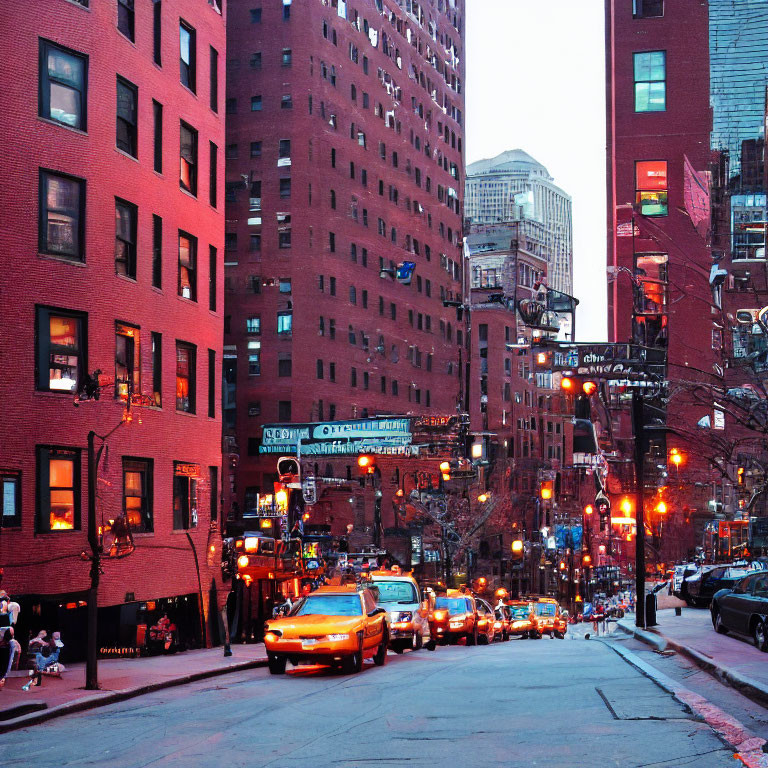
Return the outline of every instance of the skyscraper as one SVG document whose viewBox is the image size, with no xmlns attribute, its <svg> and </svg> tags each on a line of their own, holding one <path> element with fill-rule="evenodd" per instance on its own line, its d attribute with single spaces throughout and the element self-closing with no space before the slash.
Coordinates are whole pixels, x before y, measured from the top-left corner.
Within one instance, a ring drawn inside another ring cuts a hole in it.
<svg viewBox="0 0 768 768">
<path fill-rule="evenodd" d="M 494 158 L 477 161 L 468 166 L 465 187 L 465 214 L 471 224 L 493 224 L 514 221 L 537 222 L 538 226 L 532 224 L 535 230 L 543 226 L 542 253 L 548 265 L 548 286 L 562 292 L 572 294 L 573 251 L 572 238 L 572 205 L 570 196 L 557 186 L 547 169 L 523 150 L 517 149 L 504 152 Z"/>
</svg>

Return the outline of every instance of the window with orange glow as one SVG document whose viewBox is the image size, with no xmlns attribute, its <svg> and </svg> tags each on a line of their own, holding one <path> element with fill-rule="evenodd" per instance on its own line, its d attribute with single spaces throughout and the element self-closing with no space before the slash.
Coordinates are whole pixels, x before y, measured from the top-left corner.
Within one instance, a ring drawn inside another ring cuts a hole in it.
<svg viewBox="0 0 768 768">
<path fill-rule="evenodd" d="M 130 394 L 141 394 L 140 359 L 140 333 L 137 327 L 118 322 L 115 323 L 115 342 L 116 346 L 115 359 L 115 396 L 126 401 Z"/>
<path fill-rule="evenodd" d="M 642 215 L 649 216 L 666 216 L 668 212 L 668 177 L 666 161 L 637 161 L 635 165 L 636 177 L 636 202 Z"/>
<path fill-rule="evenodd" d="M 178 280 L 178 295 L 197 302 L 197 238 L 180 230 L 179 235 Z"/>
<path fill-rule="evenodd" d="M 196 130 L 181 120 L 180 127 L 180 187 L 193 195 L 197 195 L 197 180 L 198 134 Z"/>
<path fill-rule="evenodd" d="M 123 457 L 123 479 L 124 513 L 130 527 L 133 531 L 142 532 L 149 532 L 153 531 L 152 514 L 152 496 L 153 462 L 149 459 L 135 459 Z"/>
<path fill-rule="evenodd" d="M 74 530 L 80 528 L 80 452 L 76 450 L 39 446 L 38 451 L 38 528 L 39 532 Z"/>
<path fill-rule="evenodd" d="M 78 313 L 67 313 L 38 306 L 37 363 L 37 388 L 46 391 L 73 393 L 77 391 L 85 373 L 85 315 Z"/>
<path fill-rule="evenodd" d="M 176 357 L 177 361 L 176 372 L 176 410 L 195 414 L 195 381 L 196 359 L 196 348 L 192 345 L 177 341 L 176 348 Z"/>
</svg>

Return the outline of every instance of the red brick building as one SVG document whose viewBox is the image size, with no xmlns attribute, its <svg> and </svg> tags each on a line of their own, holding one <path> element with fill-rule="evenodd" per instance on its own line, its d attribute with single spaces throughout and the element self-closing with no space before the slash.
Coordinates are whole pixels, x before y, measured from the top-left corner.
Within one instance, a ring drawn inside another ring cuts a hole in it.
<svg viewBox="0 0 768 768">
<path fill-rule="evenodd" d="M 6 258 L 2 279 L 4 306 L 0 353 L 7 366 L 0 388 L 4 405 L 0 419 L 3 508 L 0 553 L 4 588 L 22 604 L 18 630 L 61 629 L 70 659 L 82 652 L 89 565 L 79 557 L 87 547 L 87 435 L 91 429 L 101 436 L 96 497 L 97 524 L 106 528 L 121 515 L 131 524 L 137 549 L 126 559 L 105 560 L 100 592 L 102 646 L 131 646 L 137 643 L 137 625 L 153 623 L 165 610 L 178 625 L 183 643 L 204 643 L 202 620 L 218 568 L 206 565 L 210 525 L 218 522 L 221 454 L 220 372 L 222 359 L 224 190 L 223 180 L 225 21 L 220 3 L 203 0 L 148 3 L 52 0 L 33 10 L 5 7 L 0 16 L 8 80 L 1 126 L 6 142 L 1 208 Z M 101 371 L 100 399 L 74 404 L 94 371 Z M 131 398 L 130 423 L 121 424 Z"/>
<path fill-rule="evenodd" d="M 455 414 L 459 403 L 461 350 L 467 341 L 455 307 L 445 307 L 443 301 L 461 301 L 464 102 L 463 0 L 398 3 L 392 0 L 247 2 L 236 0 L 229 4 L 226 167 L 227 220 L 225 274 L 225 443 L 231 474 L 225 488 L 227 511 L 235 519 L 252 512 L 257 494 L 271 493 L 276 457 L 259 456 L 262 423 L 330 421 L 386 414 Z M 394 505 L 387 482 L 380 501 L 383 528 L 395 527 Z M 355 471 L 354 457 L 330 462 L 332 475 L 343 478 Z M 355 518 L 337 505 L 332 533 L 339 536 Z M 396 275 L 397 266 L 412 262 L 410 282 Z M 364 519 L 373 520 L 373 510 L 365 508 Z M 325 475 L 325 460 L 317 470 Z"/>
<path fill-rule="evenodd" d="M 706 225 L 696 227 L 700 215 L 690 191 L 696 177 L 705 177 L 711 165 L 710 134 L 712 127 L 709 82 L 709 4 L 691 0 L 672 3 L 661 0 L 606 0 L 608 181 L 608 340 L 667 350 L 668 401 L 659 410 L 647 409 L 646 420 L 666 423 L 671 430 L 653 432 L 646 472 L 646 490 L 649 500 L 659 487 L 672 484 L 666 461 L 674 448 L 686 456 L 670 492 L 670 510 L 666 517 L 668 557 L 682 557 L 698 541 L 694 526 L 682 527 L 683 517 L 709 516 L 711 469 L 697 436 L 697 422 L 706 415 L 712 418 L 714 403 L 705 404 L 694 393 L 697 385 L 714 386 L 722 383 L 720 361 L 722 318 L 709 284 L 713 261 Z M 614 416 L 613 433 L 623 458 L 632 454 L 630 414 L 626 409 Z M 633 478 L 620 474 L 621 466 L 614 466 L 608 488 L 617 494 L 630 491 Z M 619 404 L 621 394 L 614 386 L 608 400 Z"/>
</svg>

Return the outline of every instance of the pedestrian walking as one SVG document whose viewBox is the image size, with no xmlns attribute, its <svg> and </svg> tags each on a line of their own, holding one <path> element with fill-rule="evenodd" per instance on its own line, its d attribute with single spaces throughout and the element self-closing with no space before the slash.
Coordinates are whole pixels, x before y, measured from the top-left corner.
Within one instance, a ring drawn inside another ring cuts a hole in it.
<svg viewBox="0 0 768 768">
<path fill-rule="evenodd" d="M 8 675 L 12 669 L 18 667 L 21 651 L 21 646 L 14 636 L 14 629 L 10 627 L 4 631 L 0 637 L 0 691 L 4 686 Z"/>
<path fill-rule="evenodd" d="M 601 627 L 605 635 L 605 617 L 606 615 L 605 608 L 602 603 L 598 603 L 593 610 L 592 615 L 593 628 L 596 636 L 600 636 Z"/>
</svg>

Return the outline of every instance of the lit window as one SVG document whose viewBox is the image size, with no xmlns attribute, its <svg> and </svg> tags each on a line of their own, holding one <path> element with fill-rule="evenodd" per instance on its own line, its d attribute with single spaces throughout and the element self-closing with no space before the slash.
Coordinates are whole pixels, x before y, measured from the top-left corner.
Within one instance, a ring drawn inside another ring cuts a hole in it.
<svg viewBox="0 0 768 768">
<path fill-rule="evenodd" d="M 199 465 L 179 462 L 174 462 L 174 476 L 173 525 L 173 530 L 183 530 L 196 527 L 198 523 L 198 491 Z"/>
<path fill-rule="evenodd" d="M 149 532 L 153 531 L 152 512 L 153 492 L 152 494 L 153 464 L 152 459 L 136 459 L 123 457 L 123 510 L 126 520 L 132 531 L 141 532 Z"/>
<path fill-rule="evenodd" d="M 260 357 L 261 341 L 250 341 L 248 344 L 248 372 L 249 376 L 255 376 L 260 375 Z"/>
<path fill-rule="evenodd" d="M 80 529 L 80 451 L 61 448 L 39 446 L 37 450 L 38 456 L 38 523 L 37 528 L 39 532 L 74 530 Z"/>
<path fill-rule="evenodd" d="M 115 328 L 115 397 L 127 401 L 131 395 L 141 393 L 140 339 L 139 328 L 116 321 Z"/>
<path fill-rule="evenodd" d="M 37 390 L 72 393 L 78 390 L 86 372 L 86 316 L 81 313 L 71 313 L 38 306 L 37 311 Z"/>
<path fill-rule="evenodd" d="M 252 316 L 247 318 L 246 319 L 246 333 L 251 334 L 260 334 L 260 316 Z"/>
<path fill-rule="evenodd" d="M 179 231 L 179 251 L 178 284 L 178 295 L 193 301 L 197 301 L 196 261 L 197 239 L 189 234 Z"/>
<path fill-rule="evenodd" d="M 668 212 L 668 186 L 667 161 L 637 161 L 635 165 L 636 171 L 636 201 L 642 215 L 651 216 L 666 216 Z"/>
<path fill-rule="evenodd" d="M 180 187 L 194 195 L 197 195 L 197 152 L 198 154 L 197 141 L 198 135 L 195 129 L 181 121 L 180 126 Z"/>
<path fill-rule="evenodd" d="M 86 130 L 87 79 L 88 56 L 64 49 L 48 41 L 40 40 L 40 73 L 39 112 L 40 116 L 80 130 Z"/>
<path fill-rule="evenodd" d="M 196 346 L 182 342 L 176 342 L 176 410 L 195 414 L 196 408 L 195 388 L 196 380 Z"/>
<path fill-rule="evenodd" d="M 19 527 L 21 524 L 21 478 L 20 473 L 14 472 L 5 472 L 0 475 L 0 488 L 2 491 L 2 505 L 0 515 L 0 527 Z"/>
<path fill-rule="evenodd" d="M 664 51 L 634 53 L 633 58 L 634 68 L 635 112 L 666 111 L 666 55 Z"/>
<path fill-rule="evenodd" d="M 284 334 L 288 335 L 292 333 L 292 312 L 279 312 L 277 316 L 277 330 L 278 334 Z"/>
</svg>

